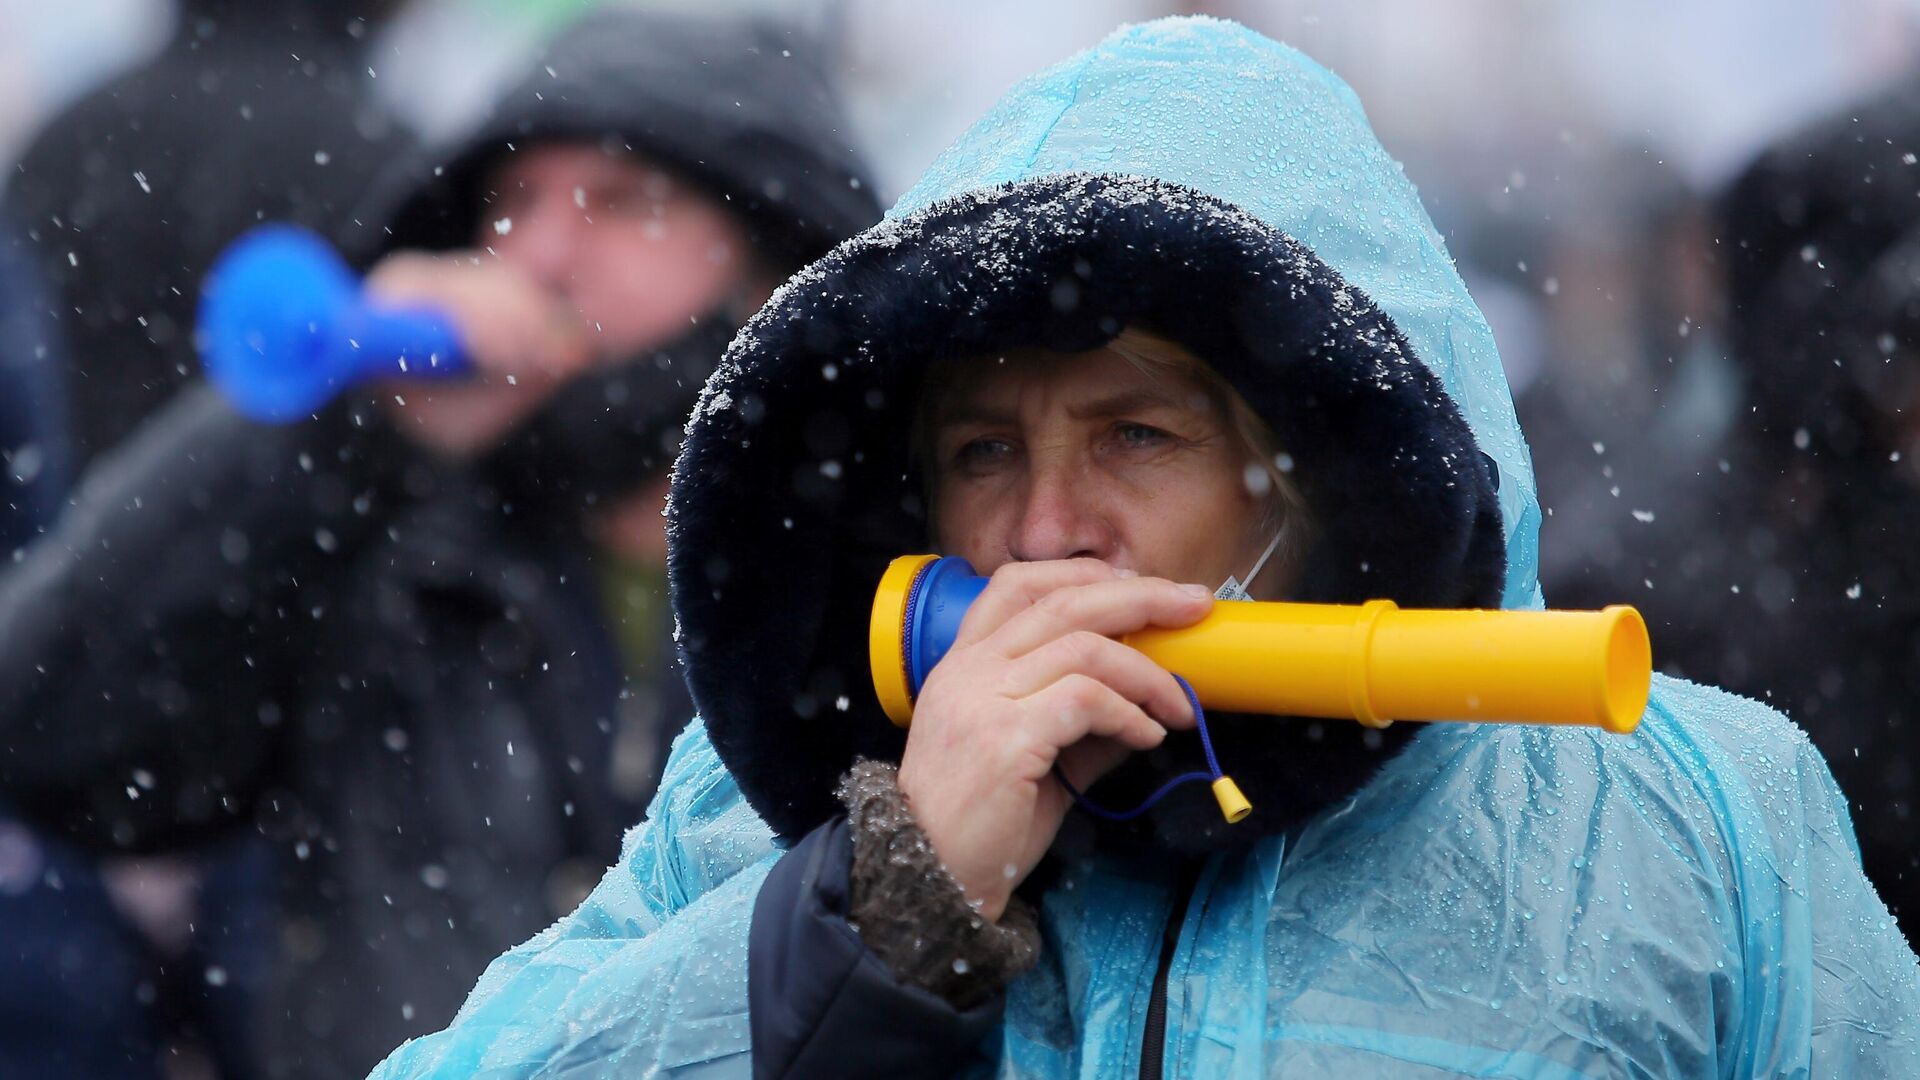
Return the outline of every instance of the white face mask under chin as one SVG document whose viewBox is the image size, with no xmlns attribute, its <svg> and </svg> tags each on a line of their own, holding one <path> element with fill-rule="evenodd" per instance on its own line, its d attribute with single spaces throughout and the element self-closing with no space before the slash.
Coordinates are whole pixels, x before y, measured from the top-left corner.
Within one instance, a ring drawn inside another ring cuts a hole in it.
<svg viewBox="0 0 1920 1080">
<path fill-rule="evenodd" d="M 1231 574 L 1216 591 L 1214 596 L 1219 600 L 1242 601 L 1252 601 L 1249 590 L 1254 579 L 1277 548 L 1282 535 L 1277 532 L 1247 575 L 1244 582 Z"/>
</svg>

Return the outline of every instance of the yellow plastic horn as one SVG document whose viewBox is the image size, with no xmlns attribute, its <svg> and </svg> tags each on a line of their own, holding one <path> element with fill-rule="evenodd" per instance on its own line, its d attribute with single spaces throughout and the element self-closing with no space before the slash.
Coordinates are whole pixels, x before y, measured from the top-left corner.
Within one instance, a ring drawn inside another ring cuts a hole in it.
<svg viewBox="0 0 1920 1080">
<path fill-rule="evenodd" d="M 1650 690 L 1651 654 L 1645 622 L 1632 606 L 1612 606 L 1598 612 L 1400 609 L 1392 601 L 1376 600 L 1360 606 L 1283 603 L 1218 603 L 1201 622 L 1180 630 L 1146 630 L 1121 639 L 1164 668 L 1186 677 L 1205 706 L 1226 711 L 1350 719 L 1381 728 L 1395 719 L 1521 722 L 1595 726 L 1620 735 L 1634 731 L 1645 709 Z"/>
<path fill-rule="evenodd" d="M 1614 605 L 1599 612 L 1399 609 L 1392 601 L 1376 600 L 1360 606 L 1259 602 L 1217 602 L 1208 616 L 1188 628 L 1137 632 L 1121 639 L 1165 669 L 1186 678 L 1205 707 L 1224 711 L 1356 720 L 1374 727 L 1397 719 L 1519 722 L 1588 725 L 1624 735 L 1636 729 L 1650 693 L 1651 651 L 1645 623 L 1635 608 Z M 896 724 L 908 724 L 919 683 L 946 648 L 966 606 L 984 584 L 962 561 L 913 555 L 893 562 L 876 597 L 870 634 L 872 672 L 883 708 Z M 945 583 L 932 581 L 947 563 L 958 564 Z"/>
</svg>

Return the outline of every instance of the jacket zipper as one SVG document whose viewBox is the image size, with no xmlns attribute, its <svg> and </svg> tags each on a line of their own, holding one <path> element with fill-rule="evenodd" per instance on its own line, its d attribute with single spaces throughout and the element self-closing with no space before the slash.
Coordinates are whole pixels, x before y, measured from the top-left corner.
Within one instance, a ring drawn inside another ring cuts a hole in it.
<svg viewBox="0 0 1920 1080">
<path fill-rule="evenodd" d="M 1187 910 L 1199 877 L 1199 864 L 1182 869 L 1176 902 L 1163 931 L 1163 937 L 1155 977 L 1150 996 L 1143 1038 L 1140 1074 L 1141 1080 L 1162 1080 L 1164 1073 L 1164 1051 L 1166 1038 L 1167 998 L 1170 969 L 1177 947 Z"/>
</svg>

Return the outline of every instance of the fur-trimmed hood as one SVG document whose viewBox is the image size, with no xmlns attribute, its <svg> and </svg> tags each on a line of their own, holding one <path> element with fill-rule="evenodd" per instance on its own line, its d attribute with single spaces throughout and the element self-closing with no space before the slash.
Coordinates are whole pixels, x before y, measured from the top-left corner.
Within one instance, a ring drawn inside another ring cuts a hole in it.
<svg viewBox="0 0 1920 1080">
<path fill-rule="evenodd" d="M 927 548 L 925 509 L 909 461 L 909 432 L 921 378 L 931 363 L 1027 344 L 1069 352 L 1096 347 L 1133 323 L 1177 339 L 1217 369 L 1275 429 L 1320 529 L 1295 593 L 1301 599 L 1355 602 L 1383 596 L 1410 606 L 1537 606 L 1533 479 L 1491 338 L 1410 186 L 1372 136 L 1351 90 L 1300 54 L 1232 24 L 1209 19 L 1174 19 L 1123 29 L 1095 48 L 1021 85 L 946 154 L 880 225 L 846 243 L 783 286 L 734 342 L 689 424 L 669 506 L 672 591 L 692 690 L 713 742 L 756 810 L 782 835 L 798 835 L 833 813 L 832 783 L 859 756 L 898 759 L 903 735 L 883 718 L 867 679 L 866 626 L 873 588 L 889 558 Z M 1221 754 L 1272 830 L 1351 793 L 1411 734 L 1409 724 L 1375 735 L 1353 725 L 1221 720 L 1214 731 Z M 1209 832 L 1204 795 L 1171 799 L 1153 827 L 1162 832 Z M 1177 736 L 1163 752 L 1176 759 L 1189 750 Z"/>
</svg>

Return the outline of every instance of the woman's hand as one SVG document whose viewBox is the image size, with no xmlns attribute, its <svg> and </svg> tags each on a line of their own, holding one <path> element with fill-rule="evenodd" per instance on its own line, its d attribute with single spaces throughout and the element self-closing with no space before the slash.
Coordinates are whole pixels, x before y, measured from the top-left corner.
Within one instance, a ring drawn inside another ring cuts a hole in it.
<svg viewBox="0 0 1920 1080">
<path fill-rule="evenodd" d="M 1091 559 L 1003 565 L 968 611 L 951 649 L 929 675 L 916 703 L 898 781 L 935 850 L 985 917 L 997 920 L 1009 897 L 1050 846 L 1072 800 L 1050 772 L 1057 761 L 1075 786 L 1083 789 L 1134 752 L 1159 746 L 1169 729 L 1191 727 L 1194 718 L 1186 695 L 1172 675 L 1113 638 L 1152 626 L 1173 628 L 1192 624 L 1209 612 L 1213 599 L 1209 588 L 1137 576 Z"/>
</svg>

